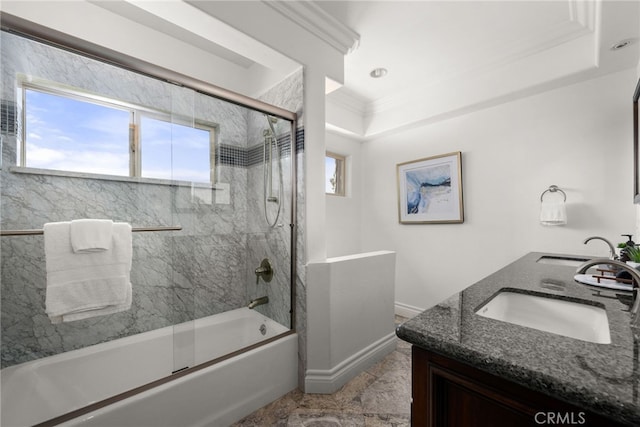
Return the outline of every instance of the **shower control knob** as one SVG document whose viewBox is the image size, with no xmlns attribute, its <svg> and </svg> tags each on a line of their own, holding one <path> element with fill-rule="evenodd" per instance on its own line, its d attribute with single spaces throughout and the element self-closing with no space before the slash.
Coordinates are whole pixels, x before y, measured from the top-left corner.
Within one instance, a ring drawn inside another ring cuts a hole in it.
<svg viewBox="0 0 640 427">
<path fill-rule="evenodd" d="M 261 261 L 261 263 L 259 267 L 255 269 L 256 279 L 256 284 L 258 284 L 261 276 L 264 281 L 268 283 L 272 280 L 274 271 L 268 258 L 266 258 Z"/>
</svg>

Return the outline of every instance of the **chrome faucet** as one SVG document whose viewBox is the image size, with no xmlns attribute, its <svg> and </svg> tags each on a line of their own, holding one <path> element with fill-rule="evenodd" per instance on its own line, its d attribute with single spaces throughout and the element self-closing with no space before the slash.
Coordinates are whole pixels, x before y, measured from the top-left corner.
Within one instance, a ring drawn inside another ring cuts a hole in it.
<svg viewBox="0 0 640 427">
<path fill-rule="evenodd" d="M 260 305 L 266 304 L 270 301 L 269 300 L 268 296 L 262 296 L 264 297 L 257 298 L 250 301 L 247 307 L 250 309 L 254 309 L 256 307 Z"/>
<path fill-rule="evenodd" d="M 596 258 L 586 262 L 579 266 L 576 272 L 578 274 L 585 274 L 588 269 L 594 266 L 603 264 L 615 266 L 622 270 L 624 270 L 630 274 L 632 278 L 632 293 L 633 302 L 630 310 L 631 316 L 631 325 L 634 331 L 634 335 L 640 338 L 640 300 L 639 296 L 640 276 L 640 271 L 625 263 L 618 260 L 614 260 L 605 258 Z"/>
<path fill-rule="evenodd" d="M 597 236 L 593 236 L 588 238 L 582 243 L 587 244 L 589 241 L 594 240 L 601 240 L 605 242 L 609 247 L 610 251 L 610 260 L 617 260 L 618 258 L 616 254 L 614 246 L 612 245 L 610 241 L 602 237 Z"/>
</svg>

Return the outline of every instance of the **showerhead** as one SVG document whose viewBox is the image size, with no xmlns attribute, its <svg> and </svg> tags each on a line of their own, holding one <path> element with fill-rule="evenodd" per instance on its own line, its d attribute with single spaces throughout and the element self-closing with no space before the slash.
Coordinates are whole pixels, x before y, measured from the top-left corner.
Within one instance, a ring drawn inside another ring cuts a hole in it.
<svg viewBox="0 0 640 427">
<path fill-rule="evenodd" d="M 271 132 L 271 136 L 276 139 L 276 134 L 274 126 L 278 121 L 278 118 L 265 114 L 265 117 L 267 120 L 268 125 Z M 268 136 L 268 130 L 263 131 L 263 136 L 266 137 Z"/>
<path fill-rule="evenodd" d="M 272 228 L 276 226 L 281 210 L 282 205 L 280 196 L 283 188 L 281 157 L 281 152 L 275 130 L 274 125 L 278 123 L 278 118 L 264 113 L 269 129 L 263 130 L 263 135 L 265 139 L 263 163 L 264 178 L 264 210 L 265 218 L 268 224 Z M 275 147 L 277 162 L 279 180 L 278 193 L 277 197 L 272 194 L 272 157 L 273 147 Z M 267 202 L 271 202 L 277 204 L 277 213 L 273 222 L 268 218 L 267 211 Z"/>
</svg>

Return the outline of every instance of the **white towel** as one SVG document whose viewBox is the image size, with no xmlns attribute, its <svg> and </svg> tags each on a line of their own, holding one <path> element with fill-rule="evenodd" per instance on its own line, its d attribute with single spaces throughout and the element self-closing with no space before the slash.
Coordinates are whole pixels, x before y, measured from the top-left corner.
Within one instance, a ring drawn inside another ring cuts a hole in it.
<svg viewBox="0 0 640 427">
<path fill-rule="evenodd" d="M 100 252 L 109 250 L 111 246 L 112 236 L 113 221 L 109 220 L 94 219 L 71 220 L 70 230 L 71 244 L 75 253 L 92 252 Z"/>
<path fill-rule="evenodd" d="M 111 249 L 100 252 L 74 253 L 71 245 L 70 222 L 46 223 L 43 228 L 46 261 L 47 283 L 45 304 L 47 313 L 53 323 L 57 323 L 82 319 L 127 310 L 131 305 L 131 289 L 130 276 L 132 252 L 131 225 L 124 223 L 113 223 Z"/>
<path fill-rule="evenodd" d="M 562 201 L 543 201 L 541 204 L 540 219 L 540 223 L 547 226 L 564 225 L 567 223 L 567 217 L 565 203 Z"/>
</svg>

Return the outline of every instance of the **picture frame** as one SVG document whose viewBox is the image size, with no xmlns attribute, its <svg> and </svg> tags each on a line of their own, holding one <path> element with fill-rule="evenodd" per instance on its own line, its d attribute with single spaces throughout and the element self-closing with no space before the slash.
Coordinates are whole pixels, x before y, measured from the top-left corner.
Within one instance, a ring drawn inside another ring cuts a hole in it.
<svg viewBox="0 0 640 427">
<path fill-rule="evenodd" d="M 458 151 L 450 153 L 429 157 L 397 164 L 398 204 L 399 222 L 403 224 L 421 224 L 464 223 L 462 175 L 462 153 Z"/>
<path fill-rule="evenodd" d="M 640 79 L 639 79 L 634 92 L 633 99 L 633 176 L 633 180 L 634 204 L 640 204 L 640 159 L 639 136 L 639 120 L 638 103 L 640 96 Z"/>
</svg>

